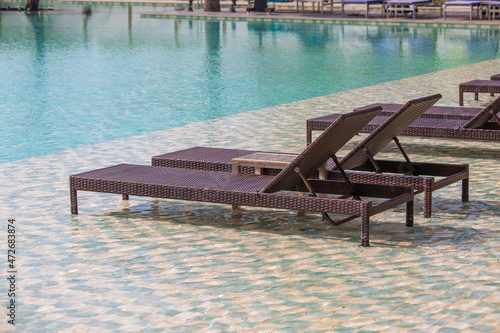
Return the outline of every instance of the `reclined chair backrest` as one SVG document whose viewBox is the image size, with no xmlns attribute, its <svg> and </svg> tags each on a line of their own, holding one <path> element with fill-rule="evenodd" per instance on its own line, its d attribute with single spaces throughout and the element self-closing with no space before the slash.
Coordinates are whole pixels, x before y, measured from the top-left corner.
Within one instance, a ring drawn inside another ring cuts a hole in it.
<svg viewBox="0 0 500 333">
<path fill-rule="evenodd" d="M 339 161 L 345 170 L 352 169 L 363 165 L 369 161 L 369 156 L 363 151 L 366 147 L 372 156 L 374 156 L 387 146 L 390 142 L 402 132 L 425 112 L 443 96 L 437 94 L 409 101 L 372 132 L 370 135 Z"/>
<path fill-rule="evenodd" d="M 500 97 L 498 97 L 489 104 L 479 113 L 463 126 L 463 128 L 474 129 L 478 128 L 486 124 L 493 116 L 493 114 L 499 114 L 500 110 Z"/>
<path fill-rule="evenodd" d="M 273 192 L 292 189 L 303 184 L 302 179 L 295 169 L 298 167 L 301 173 L 307 178 L 314 176 L 319 168 L 323 165 L 340 149 L 377 115 L 381 113 L 382 107 L 378 106 L 362 111 L 357 111 L 340 115 L 329 127 L 286 167 L 277 175 L 269 185 L 264 188 L 261 192 Z"/>
</svg>

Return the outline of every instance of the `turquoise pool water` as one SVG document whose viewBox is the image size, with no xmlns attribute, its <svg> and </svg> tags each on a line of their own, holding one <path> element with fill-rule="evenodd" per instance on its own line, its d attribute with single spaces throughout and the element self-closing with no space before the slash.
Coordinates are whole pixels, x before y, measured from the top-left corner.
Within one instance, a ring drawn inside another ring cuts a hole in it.
<svg viewBox="0 0 500 333">
<path fill-rule="evenodd" d="M 190 123 L 296 101 L 497 58 L 499 54 L 499 31 L 416 28 L 275 23 L 195 21 L 139 18 L 140 13 L 154 10 L 150 7 L 93 6 L 91 15 L 81 13 L 83 7 L 56 5 L 63 10 L 33 15 L 15 12 L 0 12 L 0 96 L 2 101 L 0 131 L 1 140 L 0 163 L 53 153 L 82 146 L 183 125 Z"/>
</svg>

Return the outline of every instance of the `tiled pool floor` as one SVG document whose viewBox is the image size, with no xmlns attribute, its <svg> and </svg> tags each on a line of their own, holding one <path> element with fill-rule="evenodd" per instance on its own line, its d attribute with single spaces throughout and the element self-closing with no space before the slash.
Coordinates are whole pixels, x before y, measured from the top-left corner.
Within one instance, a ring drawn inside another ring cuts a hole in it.
<svg viewBox="0 0 500 333">
<path fill-rule="evenodd" d="M 0 165 L 0 215 L 4 220 L 1 248 L 4 258 L 1 299 L 3 309 L 1 331 L 44 332 L 323 332 L 428 332 L 499 331 L 500 267 L 498 260 L 500 245 L 498 234 L 500 222 L 499 143 L 402 137 L 412 159 L 420 160 L 471 164 L 470 203 L 461 204 L 459 184 L 436 192 L 433 218 L 422 218 L 422 196 L 417 197 L 414 229 L 404 227 L 404 207 L 372 217 L 370 248 L 359 248 L 359 221 L 333 228 L 314 214 L 299 216 L 293 212 L 250 208 L 233 213 L 230 206 L 132 197 L 129 202 L 122 202 L 121 196 L 81 192 L 79 216 L 70 216 L 68 175 L 122 162 L 150 164 L 150 156 L 197 145 L 298 152 L 305 147 L 305 119 L 335 112 L 347 112 L 356 107 L 375 102 L 399 102 L 436 93 L 444 95 L 439 105 L 457 105 L 459 83 L 500 72 L 500 59 L 398 81 L 200 123 L 41 157 Z M 16 327 L 7 323 L 7 221 L 10 217 L 16 220 L 17 236 Z M 484 93 L 476 103 L 470 95 L 466 96 L 466 106 L 484 106 L 492 99 Z M 388 149 L 381 157 L 395 157 L 394 149 Z"/>
</svg>

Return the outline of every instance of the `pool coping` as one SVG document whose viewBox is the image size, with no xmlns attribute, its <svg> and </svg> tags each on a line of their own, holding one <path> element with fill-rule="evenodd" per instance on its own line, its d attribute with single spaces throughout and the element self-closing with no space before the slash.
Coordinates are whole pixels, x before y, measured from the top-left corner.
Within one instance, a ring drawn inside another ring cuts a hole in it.
<svg viewBox="0 0 500 333">
<path fill-rule="evenodd" d="M 472 23 L 452 23 L 421 21 L 417 22 L 413 21 L 393 20 L 387 21 L 364 19 L 345 19 L 310 16 L 304 18 L 300 17 L 296 18 L 290 17 L 292 13 L 283 13 L 284 15 L 280 15 L 281 13 L 276 13 L 272 15 L 258 16 L 236 13 L 228 13 L 228 16 L 225 12 L 213 13 L 195 11 L 191 12 L 175 12 L 153 13 L 146 13 L 140 14 L 141 18 L 152 18 L 198 20 L 227 21 L 264 22 L 320 24 L 341 25 L 381 26 L 398 27 L 415 27 L 438 28 L 472 29 L 489 30 L 500 30 L 500 24 Z"/>
<path fill-rule="evenodd" d="M 460 17 L 448 17 L 446 21 L 441 17 L 421 17 L 414 20 L 410 18 L 387 18 L 376 16 L 367 18 L 360 16 L 341 17 L 339 12 L 323 13 L 325 14 L 309 12 L 303 13 L 292 10 L 295 6 L 279 4 L 276 12 L 268 13 L 255 13 L 247 14 L 245 1 L 237 3 L 235 9 L 242 9 L 232 13 L 228 9 L 231 5 L 231 1 L 221 0 L 221 12 L 205 12 L 197 1 L 193 1 L 194 11 L 187 11 L 188 1 L 177 0 L 161 1 L 155 0 L 145 1 L 123 0 L 101 1 L 85 0 L 81 1 L 77 0 L 55 0 L 53 1 L 45 1 L 40 5 L 47 6 L 53 4 L 94 5 L 123 6 L 177 7 L 181 10 L 159 12 L 141 13 L 140 18 L 199 20 L 225 21 L 295 23 L 341 25 L 379 26 L 398 27 L 416 27 L 491 30 L 500 30 L 500 20 L 470 20 Z M 22 4 L 26 1 L 14 0 L 1 0 L 1 3 L 11 3 Z M 422 9 L 421 13 L 438 13 L 435 8 Z"/>
</svg>

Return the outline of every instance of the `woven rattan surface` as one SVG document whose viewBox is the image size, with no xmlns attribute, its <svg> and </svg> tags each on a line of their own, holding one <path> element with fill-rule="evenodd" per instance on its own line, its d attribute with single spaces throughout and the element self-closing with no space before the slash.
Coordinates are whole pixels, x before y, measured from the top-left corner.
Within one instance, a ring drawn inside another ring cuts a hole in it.
<svg viewBox="0 0 500 333">
<path fill-rule="evenodd" d="M 430 118 L 422 117 L 413 122 L 403 133 L 405 134 L 422 133 L 437 133 L 437 136 L 442 136 L 438 133 L 444 133 L 441 135 L 446 135 L 446 133 L 452 133 L 458 137 L 463 134 L 464 138 L 468 135 L 477 132 L 480 134 L 489 135 L 494 141 L 499 135 L 495 135 L 495 131 L 500 131 L 500 125 L 493 118 L 493 114 L 500 114 L 500 97 L 498 97 L 487 106 L 470 119 L 468 120 L 434 117 Z M 371 126 L 379 126 L 390 118 L 387 116 L 376 116 L 370 123 Z"/>
<path fill-rule="evenodd" d="M 458 129 L 463 128 L 466 123 L 467 125 L 467 120 L 448 119 L 430 118 L 419 118 L 412 123 L 410 127 L 430 127 L 439 128 Z M 388 120 L 390 118 L 387 116 L 378 116 L 369 123 L 373 125 L 379 126 Z"/>
<path fill-rule="evenodd" d="M 401 135 L 437 138 L 459 139 L 470 140 L 499 141 L 500 141 L 500 126 L 494 126 L 490 129 L 482 129 L 452 128 L 437 127 L 432 124 L 429 128 L 420 124 L 422 126 L 414 126 L 412 125 L 402 132 Z M 361 131 L 364 133 L 370 133 L 378 127 L 375 125 L 368 125 Z"/>
<path fill-rule="evenodd" d="M 496 90 L 500 89 L 500 84 L 499 80 L 473 80 L 468 82 L 462 83 L 458 86 L 465 91 L 470 92 L 476 91 L 483 92 L 493 92 L 489 90 Z"/>
<path fill-rule="evenodd" d="M 368 155 L 364 152 L 367 149 L 373 157 L 388 145 L 388 144 L 426 111 L 441 98 L 441 94 L 438 94 L 414 100 L 408 102 L 396 112 L 390 116 L 383 122 L 364 140 L 339 161 L 345 169 L 352 169 L 361 166 L 369 161 Z M 376 121 L 377 117 L 371 121 Z"/>
<path fill-rule="evenodd" d="M 471 119 L 484 109 L 482 108 L 476 108 L 445 106 L 437 106 L 433 105 L 420 117 L 431 118 L 437 118 L 454 119 L 469 120 Z M 354 109 L 355 110 L 362 110 L 376 106 L 380 106 L 384 109 L 380 115 L 385 116 L 389 116 L 395 112 L 403 106 L 403 104 L 394 104 L 377 103 Z"/>
<path fill-rule="evenodd" d="M 262 151 L 232 149 L 205 147 L 194 147 L 186 149 L 152 157 L 152 165 L 155 166 L 181 168 L 185 168 L 218 171 L 231 172 L 232 168 L 231 159 L 236 158 Z M 242 166 L 240 171 L 243 173 L 254 173 L 254 168 Z M 276 175 L 280 170 L 279 170 L 269 174 Z M 270 170 L 268 169 L 263 169 L 264 174 Z"/>
<path fill-rule="evenodd" d="M 273 176 L 260 176 L 248 174 L 242 174 L 236 175 L 224 172 L 209 171 L 199 172 L 200 170 L 175 168 L 166 168 L 143 165 L 121 164 L 72 176 L 81 179 L 106 180 L 111 182 L 132 183 L 139 183 L 149 185 L 157 185 L 175 187 L 187 187 L 200 188 L 214 190 L 233 191 L 256 192 L 262 189 L 272 180 Z"/>
<path fill-rule="evenodd" d="M 464 128 L 473 129 L 480 128 L 484 126 L 489 120 L 493 118 L 493 115 L 497 115 L 500 114 L 500 96 L 493 101 L 483 110 L 474 117 L 466 124 L 465 123 Z M 497 121 L 495 124 L 500 125 Z"/>
<path fill-rule="evenodd" d="M 381 112 L 382 108 L 376 106 L 375 108 L 343 115 L 338 118 L 313 142 L 301 153 L 297 157 L 293 162 L 283 169 L 264 190 L 266 192 L 273 192 L 290 188 L 302 183 L 301 177 L 296 171 L 297 167 L 303 175 L 308 178 L 316 175 L 318 169 L 323 165 L 335 154 L 371 120 Z"/>
</svg>

